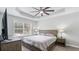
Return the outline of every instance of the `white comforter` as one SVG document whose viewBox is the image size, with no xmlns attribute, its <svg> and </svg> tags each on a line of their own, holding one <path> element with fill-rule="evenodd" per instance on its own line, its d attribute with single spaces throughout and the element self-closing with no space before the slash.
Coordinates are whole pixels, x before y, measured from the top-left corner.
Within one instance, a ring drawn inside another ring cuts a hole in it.
<svg viewBox="0 0 79 59">
<path fill-rule="evenodd" d="M 56 41 L 56 37 L 54 36 L 48 36 L 40 35 L 36 35 L 34 36 L 24 37 L 23 40 L 23 42 L 27 43 L 41 49 L 42 50 L 46 51 L 48 46 L 54 42 Z"/>
</svg>

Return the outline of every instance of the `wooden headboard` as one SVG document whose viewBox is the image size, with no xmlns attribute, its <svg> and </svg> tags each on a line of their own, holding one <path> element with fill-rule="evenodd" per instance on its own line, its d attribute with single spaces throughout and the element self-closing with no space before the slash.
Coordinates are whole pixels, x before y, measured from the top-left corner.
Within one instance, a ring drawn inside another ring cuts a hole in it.
<svg viewBox="0 0 79 59">
<path fill-rule="evenodd" d="M 49 33 L 54 35 L 57 36 L 58 31 L 56 30 L 39 30 L 39 33 L 44 33 L 45 34 Z"/>
</svg>

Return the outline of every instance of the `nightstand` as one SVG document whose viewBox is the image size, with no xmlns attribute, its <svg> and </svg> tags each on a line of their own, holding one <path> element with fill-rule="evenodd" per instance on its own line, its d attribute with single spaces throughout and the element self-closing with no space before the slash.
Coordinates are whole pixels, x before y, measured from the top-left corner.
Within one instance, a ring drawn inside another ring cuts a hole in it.
<svg viewBox="0 0 79 59">
<path fill-rule="evenodd" d="M 61 46 L 65 46 L 65 39 L 57 38 L 56 43 L 56 44 Z"/>
</svg>

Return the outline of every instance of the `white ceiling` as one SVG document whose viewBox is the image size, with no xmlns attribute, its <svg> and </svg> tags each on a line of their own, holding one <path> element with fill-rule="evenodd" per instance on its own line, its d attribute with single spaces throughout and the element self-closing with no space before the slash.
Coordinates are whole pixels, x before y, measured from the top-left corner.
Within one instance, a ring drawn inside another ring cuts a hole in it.
<svg viewBox="0 0 79 59">
<path fill-rule="evenodd" d="M 33 17 L 33 18 L 39 18 L 43 16 L 40 16 L 40 14 L 38 14 L 37 16 L 35 16 L 38 12 L 33 12 L 33 11 L 36 11 L 36 9 L 40 9 L 40 7 L 34 7 L 34 8 L 33 7 L 27 7 L 26 9 L 24 6 L 23 8 L 17 8 L 18 10 L 16 10 L 27 14 L 25 16 L 29 15 L 30 17 Z M 56 10 L 54 12 L 48 12 L 50 15 L 54 15 L 54 14 L 61 13 L 62 12 L 65 11 L 65 8 L 61 8 L 61 7 L 56 8 L 54 7 L 54 8 L 51 7 L 51 8 L 48 8 L 47 10 Z M 42 7 L 44 9 L 45 7 Z M 46 14 L 43 15 L 46 16 Z M 37 8 L 35 9 L 35 8 Z"/>
<path fill-rule="evenodd" d="M 79 7 L 52 7 L 49 9 L 54 9 L 55 11 L 55 13 L 53 13 L 50 15 L 49 16 L 47 15 L 39 17 L 38 16 L 34 16 L 35 14 L 36 13 L 32 13 L 30 12 L 35 10 L 31 7 L 18 7 L 20 8 L 13 7 L 9 7 L 7 8 L 8 10 L 8 14 L 11 14 L 12 15 L 21 17 L 31 19 L 29 20 L 34 20 L 39 21 L 50 17 L 54 17 L 62 15 L 69 14 L 75 12 L 79 12 Z M 0 12 L 2 12 L 3 13 L 5 9 L 5 7 L 0 7 Z M 20 11 L 24 13 L 22 13 L 18 12 Z M 40 7 L 35 7 L 38 8 Z"/>
</svg>

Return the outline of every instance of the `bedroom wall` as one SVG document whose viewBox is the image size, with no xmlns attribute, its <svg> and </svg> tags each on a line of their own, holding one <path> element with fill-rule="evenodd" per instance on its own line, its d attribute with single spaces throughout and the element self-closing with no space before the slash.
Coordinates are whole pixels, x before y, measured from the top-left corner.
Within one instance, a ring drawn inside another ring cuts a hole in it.
<svg viewBox="0 0 79 59">
<path fill-rule="evenodd" d="M 34 21 L 27 19 L 23 18 L 10 15 L 8 15 L 8 32 L 9 36 L 15 35 L 14 34 L 14 22 L 21 22 L 26 23 L 31 25 L 31 31 L 33 26 L 34 27 L 37 22 L 35 21 Z M 32 30 L 30 33 L 31 36 L 32 32 Z"/>
<path fill-rule="evenodd" d="M 46 18 L 41 21 L 39 21 L 38 26 L 39 24 L 39 29 L 41 30 L 45 30 L 48 29 L 46 30 L 53 29 L 59 29 L 57 28 L 63 26 L 64 28 L 64 32 L 62 33 L 64 33 L 63 37 L 66 38 L 66 45 L 70 46 L 77 47 L 79 48 L 79 12 L 75 12 L 77 13 L 66 14 L 68 15 L 64 15 L 60 16 L 62 15 L 54 17 Z"/>
<path fill-rule="evenodd" d="M 33 33 L 33 29 L 32 31 L 33 27 L 35 27 L 37 23 L 37 21 L 35 21 L 23 18 L 17 16 L 9 15 L 7 17 L 8 21 L 7 19 L 8 23 L 8 34 L 9 36 L 13 36 L 14 34 L 14 22 L 21 22 L 26 23 L 31 25 L 31 30 L 29 35 L 32 35 Z M 0 35 L 1 33 L 1 25 L 2 21 L 3 13 L 0 13 Z"/>
</svg>

